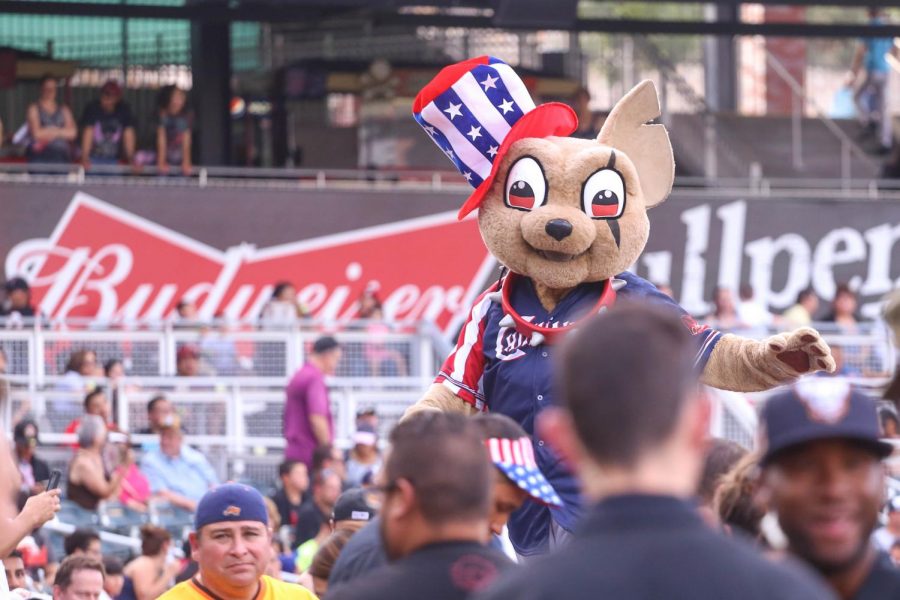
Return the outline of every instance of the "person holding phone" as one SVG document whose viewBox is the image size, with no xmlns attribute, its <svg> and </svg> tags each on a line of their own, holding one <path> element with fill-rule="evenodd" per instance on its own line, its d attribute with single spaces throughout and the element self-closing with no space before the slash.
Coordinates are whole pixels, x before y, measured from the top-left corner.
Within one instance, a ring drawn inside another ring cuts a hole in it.
<svg viewBox="0 0 900 600">
<path fill-rule="evenodd" d="M 15 495 L 19 479 L 8 443 L 5 436 L 0 436 L 0 556 L 8 556 L 18 545 L 23 538 L 52 519 L 60 509 L 60 489 L 52 489 L 30 497 L 21 512 L 17 514 L 12 499 Z M 0 597 L 7 597 L 9 590 L 4 570 L 0 569 Z"/>
</svg>

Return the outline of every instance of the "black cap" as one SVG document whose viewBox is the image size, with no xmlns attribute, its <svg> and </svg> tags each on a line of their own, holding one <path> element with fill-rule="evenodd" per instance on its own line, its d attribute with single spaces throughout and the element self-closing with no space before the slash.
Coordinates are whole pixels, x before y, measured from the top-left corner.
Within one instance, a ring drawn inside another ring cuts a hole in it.
<svg viewBox="0 0 900 600">
<path fill-rule="evenodd" d="M 378 504 L 373 497 L 371 492 L 367 490 L 358 488 L 346 491 L 339 497 L 334 507 L 333 514 L 333 519 L 336 523 L 342 521 L 369 521 L 377 515 L 378 509 Z"/>
<path fill-rule="evenodd" d="M 330 336 L 324 336 L 316 340 L 313 345 L 313 353 L 317 354 L 321 354 L 339 347 L 339 344 L 336 339 Z"/>
<path fill-rule="evenodd" d="M 29 291 L 30 287 L 25 279 L 21 277 L 14 277 L 5 282 L 4 286 L 7 293 L 10 293 L 16 290 Z"/>
<path fill-rule="evenodd" d="M 869 448 L 880 459 L 892 454 L 893 445 L 880 441 L 879 423 L 875 401 L 860 391 L 853 389 L 847 381 L 838 378 L 822 377 L 810 377 L 802 380 L 789 389 L 770 396 L 762 411 L 762 465 L 768 464 L 781 452 L 805 443 L 828 439 L 843 439 L 855 441 Z"/>
</svg>

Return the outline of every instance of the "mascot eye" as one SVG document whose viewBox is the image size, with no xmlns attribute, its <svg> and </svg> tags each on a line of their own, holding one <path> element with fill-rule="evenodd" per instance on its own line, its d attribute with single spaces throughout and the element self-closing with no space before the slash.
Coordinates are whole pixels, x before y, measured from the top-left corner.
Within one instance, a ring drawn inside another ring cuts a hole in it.
<svg viewBox="0 0 900 600">
<path fill-rule="evenodd" d="M 529 211 L 542 205 L 546 199 L 547 184 L 540 163 L 528 155 L 517 160 L 511 167 L 507 176 L 505 194 L 505 202 L 507 206 L 520 210 Z"/>
<path fill-rule="evenodd" d="M 619 173 L 612 169 L 604 168 L 591 175 L 584 184 L 582 195 L 583 209 L 588 216 L 595 219 L 614 219 L 620 217 L 624 211 L 625 199 L 625 188 L 624 181 Z"/>
</svg>

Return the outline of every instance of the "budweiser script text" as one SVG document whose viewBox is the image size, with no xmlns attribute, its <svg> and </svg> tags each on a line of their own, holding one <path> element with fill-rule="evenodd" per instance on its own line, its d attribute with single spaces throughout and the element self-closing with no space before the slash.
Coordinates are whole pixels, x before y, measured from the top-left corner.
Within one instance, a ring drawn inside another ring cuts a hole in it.
<svg viewBox="0 0 900 600">
<path fill-rule="evenodd" d="M 181 298 L 196 302 L 201 319 L 223 316 L 230 319 L 254 320 L 271 296 L 274 282 L 288 279 L 298 288 L 298 299 L 316 318 L 339 321 L 355 317 L 358 297 L 369 282 L 378 281 L 386 314 L 400 321 L 431 320 L 446 330 L 454 326 L 457 316 L 464 313 L 493 264 L 473 220 L 457 222 L 453 216 L 444 214 L 264 249 L 245 244 L 220 251 L 79 192 L 50 238 L 26 240 L 16 245 L 6 257 L 6 276 L 23 275 L 31 282 L 35 304 L 50 318 L 87 317 L 110 321 L 157 320 L 168 318 Z"/>
</svg>

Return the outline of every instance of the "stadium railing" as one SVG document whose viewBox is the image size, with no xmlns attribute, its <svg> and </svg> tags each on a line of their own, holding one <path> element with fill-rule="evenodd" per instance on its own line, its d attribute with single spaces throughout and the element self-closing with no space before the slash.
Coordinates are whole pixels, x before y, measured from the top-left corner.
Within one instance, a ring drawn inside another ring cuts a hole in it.
<svg viewBox="0 0 900 600">
<path fill-rule="evenodd" d="M 222 477 L 257 477 L 273 469 L 285 445 L 282 432 L 284 389 L 289 377 L 300 367 L 311 344 L 324 331 L 330 331 L 342 344 L 344 353 L 336 374 L 329 379 L 337 439 L 346 446 L 354 430 L 357 410 L 374 407 L 379 415 L 382 437 L 427 387 L 450 345 L 431 325 L 399 325 L 391 332 L 373 336 L 365 331 L 365 322 L 337 327 L 310 322 L 285 330 L 234 329 L 227 331 L 213 327 L 183 330 L 169 324 L 145 325 L 136 330 L 101 324 L 72 324 L 46 328 L 39 323 L 30 328 L 0 330 L 0 346 L 7 355 L 6 393 L 0 412 L 8 423 L 29 412 L 38 419 L 43 443 L 63 447 L 75 440 L 64 432 L 70 421 L 82 413 L 83 386 L 108 386 L 117 422 L 123 430 L 136 431 L 147 425 L 146 403 L 155 395 L 163 392 L 179 410 L 190 443 L 206 449 Z M 816 324 L 840 361 L 840 373 L 858 384 L 873 389 L 888 381 L 897 358 L 885 326 L 865 323 L 855 334 L 840 332 L 827 323 Z M 766 394 L 736 394 L 714 391 L 717 409 L 712 431 L 750 446 L 755 438 L 756 406 Z M 113 383 L 101 378 L 84 378 L 78 391 L 72 391 L 64 369 L 70 352 L 80 349 L 94 350 L 100 363 L 115 358 L 123 361 L 127 376 Z M 177 353 L 189 343 L 200 351 L 202 376 L 184 377 L 175 375 Z M 765 329 L 739 333 L 762 338 L 770 332 Z"/>
</svg>

